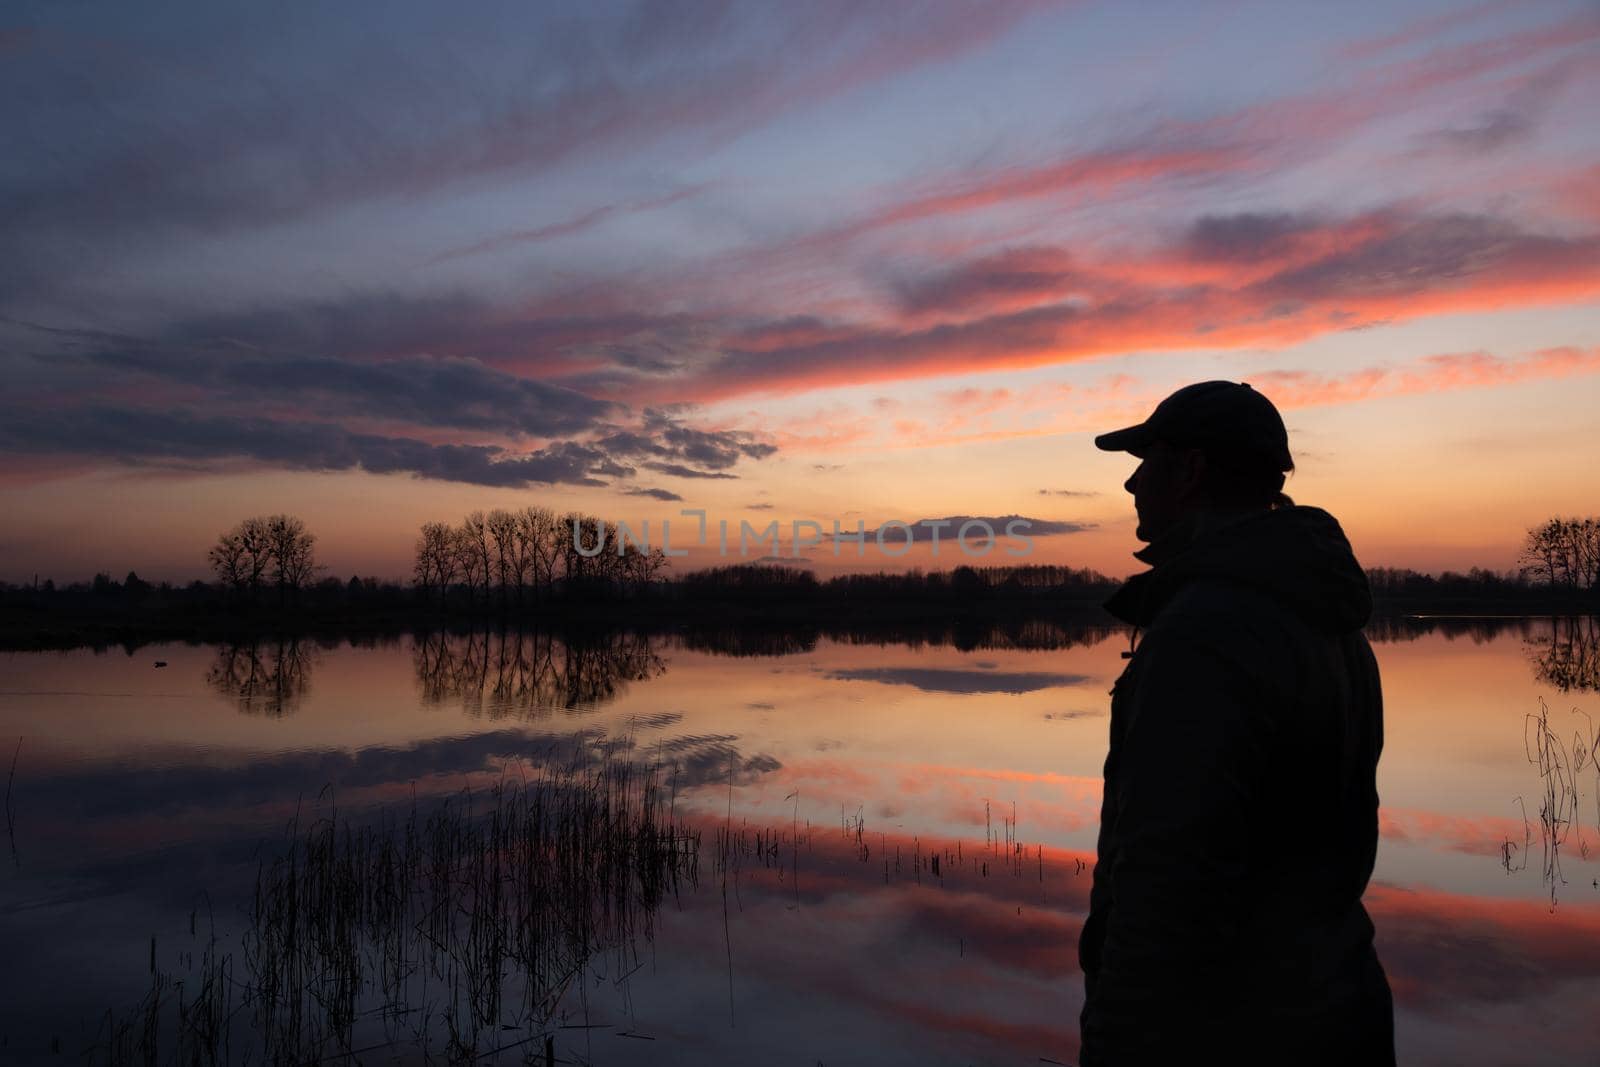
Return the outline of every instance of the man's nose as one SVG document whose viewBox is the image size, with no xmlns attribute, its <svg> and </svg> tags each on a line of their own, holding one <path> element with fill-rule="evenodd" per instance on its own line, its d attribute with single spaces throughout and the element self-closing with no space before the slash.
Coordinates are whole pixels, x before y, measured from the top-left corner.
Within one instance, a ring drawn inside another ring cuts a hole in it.
<svg viewBox="0 0 1600 1067">
<path fill-rule="evenodd" d="M 1142 462 L 1134 471 L 1124 483 L 1124 490 L 1131 494 L 1135 494 L 1136 488 L 1137 480 L 1144 464 Z"/>
</svg>

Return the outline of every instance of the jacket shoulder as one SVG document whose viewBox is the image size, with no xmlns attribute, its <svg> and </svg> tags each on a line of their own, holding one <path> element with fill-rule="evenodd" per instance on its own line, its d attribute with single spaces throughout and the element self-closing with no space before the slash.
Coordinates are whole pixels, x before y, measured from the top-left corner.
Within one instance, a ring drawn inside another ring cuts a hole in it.
<svg viewBox="0 0 1600 1067">
<path fill-rule="evenodd" d="M 1220 579 L 1206 579 L 1190 582 L 1164 606 L 1142 638 L 1157 659 L 1165 659 L 1176 649 L 1207 652 L 1235 670 L 1252 676 L 1259 682 L 1266 683 L 1268 692 L 1282 699 L 1299 689 L 1304 679 L 1306 652 L 1320 640 L 1311 627 L 1284 603 L 1263 590 Z"/>
<path fill-rule="evenodd" d="M 1289 606 L 1263 589 L 1219 578 L 1204 578 L 1189 582 L 1173 596 L 1152 621 L 1149 632 L 1201 635 L 1213 640 L 1245 643 L 1262 642 L 1273 643 L 1272 638 L 1309 635 L 1309 627 Z"/>
</svg>

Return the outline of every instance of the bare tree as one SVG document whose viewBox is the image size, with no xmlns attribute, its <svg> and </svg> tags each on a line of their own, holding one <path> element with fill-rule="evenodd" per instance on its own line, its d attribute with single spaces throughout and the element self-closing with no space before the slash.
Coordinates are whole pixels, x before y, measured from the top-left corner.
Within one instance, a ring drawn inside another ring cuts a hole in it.
<svg viewBox="0 0 1600 1067">
<path fill-rule="evenodd" d="M 610 531 L 603 519 L 570 511 L 562 517 L 558 543 L 562 567 L 562 578 L 570 582 L 579 582 L 603 575 L 605 548 Z"/>
<path fill-rule="evenodd" d="M 1571 560 L 1570 570 L 1576 587 L 1587 590 L 1600 590 L 1600 518 L 1589 517 L 1570 520 L 1565 524 L 1568 549 Z"/>
<path fill-rule="evenodd" d="M 442 602 L 460 572 L 453 531 L 447 523 L 431 522 L 423 525 L 416 546 L 416 554 L 413 573 L 414 584 L 425 593 L 438 590 Z"/>
<path fill-rule="evenodd" d="M 522 559 L 523 552 L 517 536 L 517 522 L 515 516 L 502 509 L 495 509 L 486 516 L 485 526 L 492 549 L 495 577 L 502 606 L 506 604 L 514 587 L 517 598 L 521 599 L 523 573 L 526 569 Z"/>
<path fill-rule="evenodd" d="M 1563 586 L 1572 591 L 1600 589 L 1600 518 L 1569 519 L 1553 518 L 1527 532 L 1522 557 L 1523 573 L 1538 575 L 1553 589 Z"/>
<path fill-rule="evenodd" d="M 530 506 L 517 514 L 517 534 L 523 544 L 531 585 L 542 594 L 548 592 L 553 585 L 563 558 L 561 543 L 562 525 L 555 513 L 546 508 Z"/>
<path fill-rule="evenodd" d="M 243 520 L 231 530 L 220 535 L 217 542 L 208 552 L 208 559 L 221 584 L 236 591 L 257 595 L 273 561 L 273 542 L 268 518 L 253 517 Z"/>
<path fill-rule="evenodd" d="M 271 571 L 270 576 L 279 591 L 280 599 L 296 593 L 308 586 L 320 568 L 315 561 L 313 551 L 315 536 L 308 531 L 303 521 L 298 518 L 280 513 L 265 520 L 265 524 Z"/>
<path fill-rule="evenodd" d="M 227 588 L 238 590 L 246 585 L 247 562 L 243 538 L 234 530 L 222 534 L 208 552 L 209 564 L 220 584 Z"/>
<path fill-rule="evenodd" d="M 1543 576 L 1551 588 L 1556 587 L 1562 562 L 1561 549 L 1561 520 L 1553 519 L 1541 526 L 1530 529 L 1527 533 L 1521 558 L 1525 572 Z"/>
<path fill-rule="evenodd" d="M 667 557 L 661 548 L 652 548 L 647 551 L 630 544 L 622 558 L 622 579 L 630 584 L 643 585 L 655 580 L 668 565 Z"/>
<path fill-rule="evenodd" d="M 480 590 L 484 601 L 488 600 L 492 576 L 491 552 L 486 517 L 480 509 L 468 515 L 454 532 L 456 562 L 474 600 Z"/>
</svg>

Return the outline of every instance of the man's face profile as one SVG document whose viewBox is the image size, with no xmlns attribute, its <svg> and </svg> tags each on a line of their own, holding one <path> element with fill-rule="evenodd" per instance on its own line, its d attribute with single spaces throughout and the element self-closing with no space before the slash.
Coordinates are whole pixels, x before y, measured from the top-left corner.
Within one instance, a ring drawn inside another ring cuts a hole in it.
<svg viewBox="0 0 1600 1067">
<path fill-rule="evenodd" d="M 1136 537 L 1145 542 L 1154 541 L 1173 526 L 1187 507 L 1198 479 L 1200 466 L 1203 462 L 1197 450 L 1175 448 L 1162 441 L 1156 441 L 1147 449 L 1138 466 L 1124 484 L 1124 489 L 1133 495 L 1138 522 Z"/>
</svg>

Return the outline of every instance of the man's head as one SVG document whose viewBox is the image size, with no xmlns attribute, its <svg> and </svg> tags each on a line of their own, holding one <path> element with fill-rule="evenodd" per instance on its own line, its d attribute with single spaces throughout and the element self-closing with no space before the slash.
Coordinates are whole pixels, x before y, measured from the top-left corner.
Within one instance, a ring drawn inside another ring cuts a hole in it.
<svg viewBox="0 0 1600 1067">
<path fill-rule="evenodd" d="M 1139 523 L 1136 537 L 1153 542 L 1188 512 L 1202 508 L 1226 511 L 1263 509 L 1293 503 L 1282 492 L 1285 473 L 1293 470 L 1284 424 L 1272 402 L 1245 383 L 1209 381 L 1186 386 L 1164 399 L 1145 422 L 1096 437 L 1096 446 L 1107 451 L 1128 451 L 1142 461 L 1124 486 L 1134 497 Z"/>
</svg>

